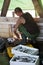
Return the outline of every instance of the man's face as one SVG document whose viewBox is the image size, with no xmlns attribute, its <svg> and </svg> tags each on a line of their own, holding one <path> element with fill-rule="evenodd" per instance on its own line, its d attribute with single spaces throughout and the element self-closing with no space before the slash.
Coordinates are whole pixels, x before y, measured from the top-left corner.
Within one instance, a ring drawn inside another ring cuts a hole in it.
<svg viewBox="0 0 43 65">
<path fill-rule="evenodd" d="M 21 16 L 22 13 L 20 12 L 16 12 L 17 17 L 18 16 Z"/>
</svg>

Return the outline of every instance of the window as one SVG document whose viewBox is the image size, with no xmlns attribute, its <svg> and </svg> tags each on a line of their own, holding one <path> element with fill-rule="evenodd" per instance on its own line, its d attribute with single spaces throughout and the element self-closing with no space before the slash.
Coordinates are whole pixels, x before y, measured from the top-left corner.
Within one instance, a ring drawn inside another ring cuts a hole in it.
<svg viewBox="0 0 43 65">
<path fill-rule="evenodd" d="M 35 17 L 35 13 L 34 6 L 32 2 L 32 0 L 11 0 L 9 8 L 9 10 L 13 10 L 12 11 L 17 7 L 23 8 L 22 9 L 25 13 L 26 11 L 30 13 L 33 17 Z M 13 15 L 11 13 L 10 11 L 10 15 Z M 7 13 L 7 15 L 8 15 L 8 14 Z"/>
<path fill-rule="evenodd" d="M 0 0 L 0 11 L 2 8 L 4 0 Z"/>
<path fill-rule="evenodd" d="M 30 9 L 34 9 L 34 7 L 32 1 L 33 0 L 11 0 L 10 4 L 9 9 L 14 9 L 16 7 L 21 7 L 22 9 L 26 9 L 26 10 Z"/>
</svg>

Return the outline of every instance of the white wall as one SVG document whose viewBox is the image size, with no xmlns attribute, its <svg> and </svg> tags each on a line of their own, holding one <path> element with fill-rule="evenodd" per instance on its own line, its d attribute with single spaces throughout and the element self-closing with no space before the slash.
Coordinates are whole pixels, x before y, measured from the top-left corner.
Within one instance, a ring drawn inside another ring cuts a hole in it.
<svg viewBox="0 0 43 65">
<path fill-rule="evenodd" d="M 33 17 L 35 18 L 36 17 L 35 14 L 35 10 L 23 10 L 23 12 L 29 12 L 32 16 Z M 12 15 L 13 10 L 9 10 L 8 12 L 7 10 L 7 14 L 6 17 L 13 17 L 13 13 Z M 37 16 L 38 18 L 40 17 L 38 16 Z M 1 10 L 0 13 L 1 15 Z"/>
</svg>

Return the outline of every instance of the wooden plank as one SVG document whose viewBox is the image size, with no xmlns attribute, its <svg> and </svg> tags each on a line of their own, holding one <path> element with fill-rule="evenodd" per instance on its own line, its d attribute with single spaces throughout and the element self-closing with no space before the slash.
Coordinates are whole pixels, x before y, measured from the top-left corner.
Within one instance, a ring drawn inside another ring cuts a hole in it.
<svg viewBox="0 0 43 65">
<path fill-rule="evenodd" d="M 4 0 L 3 7 L 2 6 L 1 16 L 6 16 L 7 12 L 10 2 L 10 0 Z"/>
<path fill-rule="evenodd" d="M 40 17 L 43 18 L 43 10 L 40 6 L 38 0 L 32 0 L 33 3 L 36 11 L 37 11 Z"/>
</svg>

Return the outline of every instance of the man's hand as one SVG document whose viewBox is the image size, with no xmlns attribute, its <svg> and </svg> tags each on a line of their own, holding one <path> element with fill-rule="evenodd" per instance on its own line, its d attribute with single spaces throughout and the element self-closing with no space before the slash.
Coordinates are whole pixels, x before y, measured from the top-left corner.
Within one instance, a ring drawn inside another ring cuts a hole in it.
<svg viewBox="0 0 43 65">
<path fill-rule="evenodd" d="M 15 32 L 13 35 L 14 38 L 20 40 L 22 40 L 22 37 L 20 33 Z"/>
</svg>

